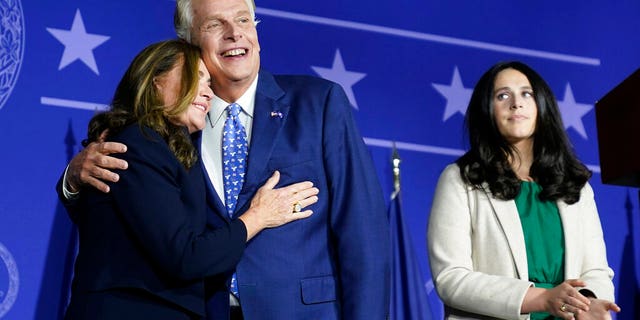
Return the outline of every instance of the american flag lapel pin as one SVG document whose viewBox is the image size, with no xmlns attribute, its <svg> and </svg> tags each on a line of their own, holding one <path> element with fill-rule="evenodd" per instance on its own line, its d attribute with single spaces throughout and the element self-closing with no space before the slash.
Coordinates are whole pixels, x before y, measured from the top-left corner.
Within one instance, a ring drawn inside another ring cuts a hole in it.
<svg viewBox="0 0 640 320">
<path fill-rule="evenodd" d="M 277 117 L 282 119 L 283 117 L 283 113 L 278 111 L 271 111 L 270 116 L 273 118 Z"/>
</svg>

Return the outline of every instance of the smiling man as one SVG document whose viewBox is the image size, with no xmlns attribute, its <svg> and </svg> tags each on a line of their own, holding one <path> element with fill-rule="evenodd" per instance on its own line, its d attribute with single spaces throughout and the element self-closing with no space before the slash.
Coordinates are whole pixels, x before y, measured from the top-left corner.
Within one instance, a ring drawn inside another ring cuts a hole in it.
<svg viewBox="0 0 640 320">
<path fill-rule="evenodd" d="M 209 223 L 213 228 L 229 223 L 248 208 L 251 198 L 275 169 L 281 172 L 280 186 L 304 180 L 312 181 L 320 191 L 320 201 L 308 207 L 315 213 L 309 218 L 264 231 L 248 243 L 237 268 L 221 276 L 230 286 L 220 285 L 220 278 L 210 279 L 208 289 L 208 319 L 227 319 L 231 308 L 231 319 L 386 319 L 388 314 L 390 253 L 388 222 L 383 198 L 370 156 L 353 120 L 350 104 L 342 88 L 335 83 L 315 77 L 274 75 L 260 68 L 260 53 L 253 2 L 248 0 L 178 0 L 174 22 L 178 36 L 200 47 L 208 70 L 212 77 L 214 96 L 206 125 L 199 140 L 203 162 L 210 182 L 208 192 Z M 108 154 L 125 151 L 125 146 L 112 143 L 96 143 L 89 146 L 73 159 L 68 169 L 66 186 L 72 191 L 89 185 L 106 192 L 110 191 L 105 181 L 117 182 L 119 176 L 109 170 L 117 168 L 126 168 L 126 164 Z M 226 165 L 232 160 L 226 160 L 225 123 L 232 106 L 239 107 L 237 117 L 242 126 L 237 131 L 248 146 L 248 156 L 238 161 L 247 169 L 234 184 L 238 190 L 229 187 Z"/>
</svg>

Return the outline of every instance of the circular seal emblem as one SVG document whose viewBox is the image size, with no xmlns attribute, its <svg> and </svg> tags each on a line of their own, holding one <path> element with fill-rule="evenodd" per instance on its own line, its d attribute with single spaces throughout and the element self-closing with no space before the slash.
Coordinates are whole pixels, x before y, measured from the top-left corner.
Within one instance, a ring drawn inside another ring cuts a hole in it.
<svg viewBox="0 0 640 320">
<path fill-rule="evenodd" d="M 5 246 L 0 242 L 0 260 L 4 262 L 4 266 L 6 266 L 6 273 L 8 276 L 8 285 L 0 287 L 0 318 L 2 318 L 12 307 L 16 299 L 19 287 L 19 276 L 17 266 L 11 254 Z M 0 273 L 0 280 L 5 276 L 1 273 Z M 0 281 L 1 284 L 5 281 Z M 4 268 L 0 268 L 1 271 Z"/>
<path fill-rule="evenodd" d="M 0 2 L 0 11 L 1 15 L 0 26 L 0 108 L 1 110 L 10 95 L 17 80 L 24 52 L 24 18 L 20 0 L 4 0 Z"/>
</svg>

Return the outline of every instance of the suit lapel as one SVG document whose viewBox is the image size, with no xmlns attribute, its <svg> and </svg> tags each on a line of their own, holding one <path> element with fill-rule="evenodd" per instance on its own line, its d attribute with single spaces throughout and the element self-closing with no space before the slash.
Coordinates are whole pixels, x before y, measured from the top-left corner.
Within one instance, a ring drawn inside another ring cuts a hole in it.
<svg viewBox="0 0 640 320">
<path fill-rule="evenodd" d="M 229 217 L 227 211 L 222 202 L 219 198 L 210 180 L 205 166 L 203 161 L 201 161 L 202 135 L 202 131 L 198 131 L 192 135 L 192 141 L 197 148 L 200 158 L 199 164 L 201 167 L 205 176 L 204 180 L 206 184 L 207 190 L 206 196 L 208 207 L 213 211 L 224 219 L 229 221 Z M 210 215 L 207 215 L 208 219 Z"/>
<path fill-rule="evenodd" d="M 526 252 L 526 248 L 524 240 L 524 236 L 516 205 L 514 200 L 507 201 L 496 199 L 487 191 L 485 191 L 498 220 L 504 233 L 509 245 L 519 278 L 524 280 L 528 280 L 528 268 Z"/>
<path fill-rule="evenodd" d="M 251 140 L 248 155 L 248 165 L 244 183 L 238 201 L 234 215 L 245 211 L 245 207 L 249 202 L 251 198 L 263 182 L 265 177 L 269 177 L 272 172 L 266 172 L 268 163 L 279 133 L 284 123 L 286 122 L 289 106 L 278 103 L 278 99 L 285 94 L 277 84 L 273 76 L 265 71 L 261 71 L 259 75 L 258 84 L 256 93 Z"/>
<path fill-rule="evenodd" d="M 230 221 L 230 218 L 227 212 L 227 208 L 225 207 L 223 203 L 210 180 L 205 167 L 203 163 L 202 166 L 203 170 L 206 176 L 205 180 L 207 188 L 207 203 L 209 208 L 226 221 Z"/>
</svg>

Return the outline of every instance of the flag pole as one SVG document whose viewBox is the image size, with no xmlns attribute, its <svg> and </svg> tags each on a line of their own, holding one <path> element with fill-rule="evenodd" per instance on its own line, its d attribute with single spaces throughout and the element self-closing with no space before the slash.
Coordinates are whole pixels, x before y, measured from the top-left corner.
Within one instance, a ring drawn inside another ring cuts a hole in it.
<svg viewBox="0 0 640 320">
<path fill-rule="evenodd" d="M 392 158 L 391 160 L 393 168 L 394 191 L 393 192 L 391 196 L 391 200 L 395 199 L 395 198 L 400 191 L 400 164 L 401 160 L 397 149 L 395 141 L 393 141 L 392 150 Z"/>
</svg>

